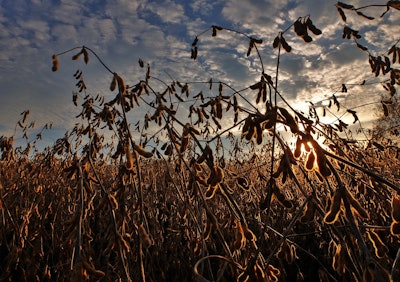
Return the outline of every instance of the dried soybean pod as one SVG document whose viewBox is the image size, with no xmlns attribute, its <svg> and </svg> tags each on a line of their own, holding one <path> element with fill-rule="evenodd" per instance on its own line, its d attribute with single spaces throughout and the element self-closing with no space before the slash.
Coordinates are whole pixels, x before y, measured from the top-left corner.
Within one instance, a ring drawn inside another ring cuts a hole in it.
<svg viewBox="0 0 400 282">
<path fill-rule="evenodd" d="M 209 185 L 209 187 L 207 189 L 205 194 L 206 198 L 207 199 L 211 199 L 213 198 L 215 194 L 218 189 L 219 185 L 213 186 Z"/>
<path fill-rule="evenodd" d="M 117 199 L 111 194 L 108 194 L 108 197 L 109 199 L 113 210 L 117 210 L 119 206 Z"/>
<path fill-rule="evenodd" d="M 116 77 L 114 74 L 113 77 L 112 81 L 110 85 L 110 91 L 114 91 L 116 88 L 117 82 Z"/>
<path fill-rule="evenodd" d="M 134 165 L 133 162 L 133 157 L 131 152 L 129 148 L 130 147 L 126 148 L 126 169 L 129 171 L 133 170 Z"/>
<path fill-rule="evenodd" d="M 152 154 L 154 153 L 146 151 L 144 148 L 139 145 L 138 145 L 134 143 L 133 144 L 133 148 L 136 153 L 137 151 L 137 153 L 145 158 L 150 158 L 154 155 Z"/>
<path fill-rule="evenodd" d="M 327 164 L 327 160 L 322 148 L 320 146 L 314 139 L 313 141 L 313 146 L 316 153 L 317 164 L 318 166 L 318 170 L 323 177 L 327 177 L 331 175 L 331 171 L 328 166 Z"/>
<path fill-rule="evenodd" d="M 280 42 L 280 36 L 278 36 L 280 35 L 276 36 L 273 42 L 273 48 L 277 48 L 279 46 Z"/>
<path fill-rule="evenodd" d="M 302 141 L 300 137 L 298 137 L 296 141 L 296 144 L 294 152 L 294 156 L 297 160 L 301 155 L 301 151 Z"/>
<path fill-rule="evenodd" d="M 280 36 L 280 42 L 285 51 L 289 53 L 291 52 L 292 48 L 286 41 L 283 36 Z"/>
<path fill-rule="evenodd" d="M 246 139 L 246 140 L 250 141 L 251 139 L 254 135 L 255 131 L 255 127 L 253 123 L 252 123 L 247 132 L 245 137 Z"/>
<path fill-rule="evenodd" d="M 222 105 L 220 101 L 218 100 L 216 104 L 216 116 L 218 119 L 222 119 Z"/>
<path fill-rule="evenodd" d="M 85 64 L 88 64 L 89 60 L 89 55 L 85 47 L 83 47 L 82 50 L 82 52 L 84 56 L 84 60 Z"/>
<path fill-rule="evenodd" d="M 258 263 L 256 261 L 256 264 L 254 266 L 254 275 L 255 281 L 265 281 L 266 277 L 264 271 Z"/>
<path fill-rule="evenodd" d="M 342 198 L 342 196 L 339 189 L 337 189 L 331 199 L 331 205 L 330 209 L 324 218 L 324 222 L 328 224 L 333 224 L 337 220 L 339 216 Z"/>
<path fill-rule="evenodd" d="M 346 189 L 346 195 L 348 200 L 350 204 L 357 212 L 362 218 L 367 219 L 369 218 L 369 214 L 368 213 L 361 205 L 358 200 L 354 198 L 352 194 Z"/>
<path fill-rule="evenodd" d="M 313 169 L 315 160 L 315 155 L 313 150 L 311 150 L 308 155 L 307 158 L 306 163 L 305 165 L 307 170 L 309 170 L 309 171 Z"/>
<path fill-rule="evenodd" d="M 342 247 L 341 243 L 336 246 L 336 251 L 333 258 L 332 265 L 333 269 L 340 274 L 343 274 L 346 268 L 346 261 L 345 257 L 346 253 Z"/>
<path fill-rule="evenodd" d="M 305 209 L 301 218 L 301 222 L 304 223 L 310 222 L 314 220 L 315 213 L 316 211 L 316 207 L 313 201 L 309 200 L 306 205 Z"/>
<path fill-rule="evenodd" d="M 204 231 L 203 229 L 204 236 L 204 240 L 207 240 L 211 234 L 212 230 L 212 224 L 211 222 L 207 220 L 205 224 Z"/>
<path fill-rule="evenodd" d="M 244 222 L 242 225 L 242 229 L 245 236 L 247 240 L 251 241 L 255 241 L 257 240 L 255 235 L 248 227 Z"/>
<path fill-rule="evenodd" d="M 294 117 L 284 108 L 280 108 L 282 107 L 279 108 L 280 112 L 285 119 L 286 122 L 290 129 L 292 133 L 297 133 L 299 130 L 298 125 Z"/>
<path fill-rule="evenodd" d="M 81 51 L 76 54 L 72 57 L 72 60 L 77 60 L 83 53 L 83 48 Z"/>
<path fill-rule="evenodd" d="M 275 282 L 279 281 L 280 270 L 279 269 L 274 267 L 273 265 L 269 264 L 267 267 L 267 273 L 268 281 L 271 281 Z"/>
<path fill-rule="evenodd" d="M 379 258 L 383 258 L 384 256 L 388 251 L 388 249 L 379 236 L 374 230 L 368 230 L 367 233 L 369 239 L 373 245 L 375 251 L 375 255 Z"/>
<path fill-rule="evenodd" d="M 248 191 L 249 191 L 250 188 L 248 182 L 246 178 L 242 177 L 238 177 L 236 180 L 239 185 L 243 190 Z"/>
<path fill-rule="evenodd" d="M 390 227 L 390 231 L 393 236 L 400 237 L 400 222 L 394 221 L 393 221 Z"/>
<path fill-rule="evenodd" d="M 53 64 L 52 69 L 53 72 L 57 71 L 59 66 L 58 57 L 58 56 L 54 54 L 52 57 Z"/>
<path fill-rule="evenodd" d="M 392 219 L 397 222 L 400 222 L 400 195 L 394 195 L 392 199 Z"/>
<path fill-rule="evenodd" d="M 293 203 L 289 200 L 286 197 L 277 186 L 274 186 L 273 189 L 273 193 L 275 197 L 282 206 L 288 209 L 294 208 L 293 207 Z"/>
<path fill-rule="evenodd" d="M 183 154 L 186 150 L 188 146 L 189 142 L 189 136 L 187 135 L 188 136 L 183 136 L 182 139 L 180 149 L 180 153 Z"/>
<path fill-rule="evenodd" d="M 124 94 L 126 90 L 126 86 L 122 78 L 116 73 L 114 73 L 114 75 L 118 85 L 118 87 L 120 94 Z"/>
<path fill-rule="evenodd" d="M 256 130 L 256 136 L 257 144 L 260 145 L 262 143 L 263 139 L 262 129 L 260 124 L 258 122 L 255 126 Z"/>
</svg>

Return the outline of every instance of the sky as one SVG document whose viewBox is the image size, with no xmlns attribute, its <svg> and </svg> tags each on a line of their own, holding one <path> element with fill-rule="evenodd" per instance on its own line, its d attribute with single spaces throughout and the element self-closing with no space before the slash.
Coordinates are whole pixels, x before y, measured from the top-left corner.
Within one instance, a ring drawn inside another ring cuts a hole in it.
<svg viewBox="0 0 400 282">
<path fill-rule="evenodd" d="M 215 38 L 211 36 L 211 31 L 200 36 L 198 60 L 194 61 L 190 59 L 191 44 L 195 36 L 214 25 L 236 30 L 263 40 L 263 44 L 258 45 L 266 72 L 275 78 L 277 51 L 272 48 L 272 42 L 279 32 L 286 29 L 299 17 L 310 16 L 315 26 L 322 30 L 322 34 L 314 37 L 311 43 L 306 44 L 291 31 L 284 35 L 294 50 L 289 54 L 283 53 L 280 59 L 279 88 L 284 97 L 297 109 L 307 112 L 310 101 L 317 105 L 334 94 L 338 97 L 343 108 L 356 109 L 363 126 L 368 127 L 377 116 L 375 107 L 358 107 L 361 105 L 379 101 L 385 92 L 379 84 L 360 86 L 361 81 L 377 82 L 369 67 L 367 54 L 356 47 L 352 41 L 342 39 L 343 24 L 334 6 L 336 1 L 304 0 L 226 0 L 200 0 L 196 1 L 174 0 L 159 1 L 147 0 L 130 1 L 126 0 L 79 1 L 69 0 L 2 0 L 0 4 L 0 136 L 15 136 L 16 141 L 23 142 L 21 130 L 14 131 L 23 111 L 30 110 L 29 121 L 35 121 L 35 129 L 30 130 L 32 135 L 48 122 L 53 123 L 53 129 L 43 133 L 42 146 L 51 145 L 76 123 L 79 109 L 72 104 L 72 92 L 76 91 L 74 74 L 77 69 L 82 69 L 89 92 L 110 98 L 114 96 L 108 89 L 112 76 L 92 57 L 87 67 L 81 60 L 75 62 L 71 61 L 73 52 L 59 58 L 59 71 L 51 72 L 51 55 L 79 46 L 87 46 L 94 50 L 109 67 L 125 78 L 127 84 L 134 84 L 145 77 L 138 64 L 139 58 L 150 65 L 154 76 L 168 83 L 172 80 L 187 81 L 222 81 L 237 89 L 254 84 L 259 78 L 260 64 L 254 53 L 246 58 L 248 43 L 246 38 L 221 30 Z M 376 17 L 375 21 L 367 21 L 348 12 L 348 24 L 363 35 L 360 43 L 368 47 L 371 53 L 377 55 L 384 53 L 400 36 L 400 12 L 395 10 L 379 18 L 385 7 L 368 9 L 363 12 Z M 344 1 L 357 7 L 372 3 L 383 4 L 387 2 L 377 1 Z M 348 93 L 339 92 L 343 83 L 347 85 Z M 343 117 L 348 123 L 352 123 L 353 117 L 349 115 Z M 254 101 L 255 97 L 250 92 L 248 97 Z"/>
</svg>

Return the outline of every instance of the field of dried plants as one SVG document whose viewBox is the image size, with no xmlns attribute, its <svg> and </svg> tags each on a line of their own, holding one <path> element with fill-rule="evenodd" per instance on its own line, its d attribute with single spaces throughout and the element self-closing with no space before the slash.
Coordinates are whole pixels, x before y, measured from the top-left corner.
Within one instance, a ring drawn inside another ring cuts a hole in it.
<svg viewBox="0 0 400 282">
<path fill-rule="evenodd" d="M 210 31 L 213 38 L 222 32 L 231 32 L 249 41 L 248 56 L 259 57 L 261 71 L 257 82 L 238 91 L 222 81 L 207 80 L 203 84 L 216 94 L 192 93 L 192 83 L 176 81 L 164 82 L 152 76 L 151 67 L 139 59 L 139 65 L 143 71 L 143 79 L 129 86 L 119 74 L 111 70 L 91 48 L 84 46 L 53 55 L 53 72 L 58 70 L 60 57 L 73 53 L 73 60 L 83 59 L 86 64 L 93 58 L 110 73 L 110 91 L 116 95 L 106 102 L 104 96 L 91 94 L 80 69 L 74 74 L 77 88 L 72 101 L 81 111 L 76 126 L 52 146 L 40 152 L 34 148 L 42 133 L 25 148 L 14 148 L 13 137 L 2 136 L 0 140 L 1 159 L 0 164 L 0 281 L 370 281 L 400 281 L 400 148 L 384 135 L 359 142 L 350 137 L 348 125 L 341 120 L 328 124 L 319 121 L 319 112 L 312 108 L 305 114 L 294 109 L 285 99 L 278 87 L 279 60 L 281 52 L 291 52 L 291 47 L 283 35 L 293 31 L 307 43 L 322 33 L 307 16 L 299 19 L 274 39 L 273 46 L 278 52 L 277 72 L 271 76 L 265 72 L 258 48 L 263 41 L 233 30 L 211 25 Z M 368 53 L 372 73 L 381 79 L 387 94 L 382 102 L 383 118 L 396 112 L 396 89 L 400 83 L 400 49 L 397 42 L 382 56 L 373 56 L 358 41 L 360 34 L 346 25 L 343 30 L 343 40 L 352 39 L 360 51 Z M 371 19 L 354 6 L 338 2 L 337 9 L 344 22 L 350 14 Z M 24 111 L 17 125 L 25 135 L 30 132 L 29 111 Z M 325 110 L 332 112 L 344 109 L 333 94 Z M 206 31 L 197 36 L 192 45 L 192 60 L 200 56 L 199 43 Z M 386 9 L 400 10 L 400 1 L 389 1 Z M 145 109 L 145 115 L 133 120 L 131 114 L 138 109 Z M 358 122 L 357 112 L 351 109 L 344 110 Z"/>
</svg>

